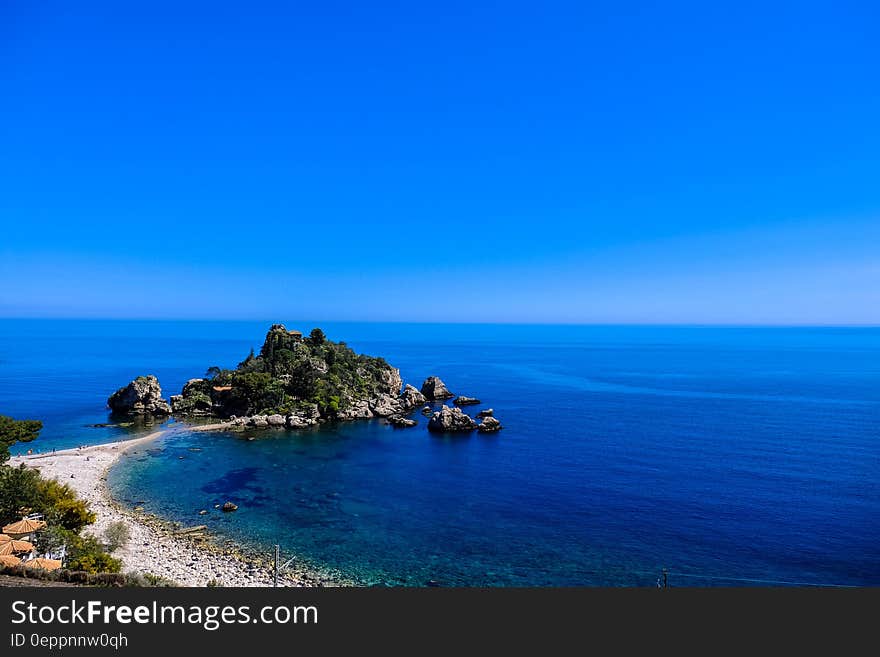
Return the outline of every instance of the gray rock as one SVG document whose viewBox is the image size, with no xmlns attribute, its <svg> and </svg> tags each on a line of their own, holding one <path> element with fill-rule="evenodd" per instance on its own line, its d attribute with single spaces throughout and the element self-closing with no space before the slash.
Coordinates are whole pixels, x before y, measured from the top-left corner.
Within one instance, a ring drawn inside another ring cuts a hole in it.
<svg viewBox="0 0 880 657">
<path fill-rule="evenodd" d="M 228 501 L 222 505 L 221 510 L 224 512 L 232 512 L 238 510 L 238 505 Z"/>
<path fill-rule="evenodd" d="M 126 386 L 118 390 L 110 396 L 107 403 L 111 410 L 115 413 L 122 413 L 130 415 L 170 415 L 172 411 L 168 402 L 162 398 L 162 392 L 157 378 L 153 375 L 137 377 Z"/>
<path fill-rule="evenodd" d="M 373 413 L 370 409 L 369 402 L 367 399 L 352 403 L 348 408 L 339 411 L 337 417 L 342 420 L 367 419 L 374 417 Z"/>
<path fill-rule="evenodd" d="M 318 404 L 314 403 L 306 406 L 300 413 L 301 416 L 308 419 L 316 420 L 321 417 L 319 409 Z"/>
<path fill-rule="evenodd" d="M 412 409 L 419 405 L 424 404 L 427 400 L 425 396 L 416 388 L 408 383 L 401 394 L 400 400 L 405 409 Z"/>
<path fill-rule="evenodd" d="M 421 410 L 422 415 L 427 416 L 425 417 L 429 417 L 434 414 L 432 413 L 434 412 L 432 407 L 428 405 L 425 405 Z"/>
<path fill-rule="evenodd" d="M 460 408 L 453 408 L 443 405 L 440 411 L 435 412 L 431 418 L 428 425 L 429 431 L 441 433 L 450 432 L 466 432 L 474 430 L 477 426 L 473 419 L 462 412 Z"/>
<path fill-rule="evenodd" d="M 503 428 L 500 422 L 495 418 L 491 416 L 487 416 L 483 418 L 481 423 L 477 427 L 478 431 L 483 433 L 496 432 Z"/>
<path fill-rule="evenodd" d="M 453 403 L 458 406 L 475 405 L 482 403 L 479 399 L 462 395 L 456 398 Z"/>
<path fill-rule="evenodd" d="M 309 426 L 312 421 L 295 414 L 290 414 L 286 419 L 287 426 L 294 429 L 299 428 L 304 428 Z"/>
<path fill-rule="evenodd" d="M 488 409 L 480 410 L 476 415 L 477 419 L 478 418 L 492 417 L 494 414 L 494 409 L 490 408 Z"/>
<path fill-rule="evenodd" d="M 401 389 L 403 384 L 399 369 L 388 366 L 388 369 L 381 371 L 377 376 L 380 383 L 380 392 L 388 394 L 396 397 L 400 395 Z"/>
<path fill-rule="evenodd" d="M 285 426 L 285 417 L 279 414 L 274 414 L 267 417 L 267 422 L 269 426 L 280 427 Z"/>
<path fill-rule="evenodd" d="M 407 418 L 402 416 L 393 416 L 388 419 L 388 423 L 397 428 L 407 428 L 417 426 L 418 422 L 416 420 Z"/>
<path fill-rule="evenodd" d="M 402 405 L 400 400 L 388 394 L 382 394 L 370 401 L 370 409 L 375 417 L 388 417 L 392 415 L 400 413 L 402 409 Z"/>
<path fill-rule="evenodd" d="M 433 401 L 449 399 L 455 396 L 447 389 L 443 381 L 439 377 L 433 376 L 429 376 L 424 382 L 421 388 L 421 392 L 427 400 Z"/>
</svg>

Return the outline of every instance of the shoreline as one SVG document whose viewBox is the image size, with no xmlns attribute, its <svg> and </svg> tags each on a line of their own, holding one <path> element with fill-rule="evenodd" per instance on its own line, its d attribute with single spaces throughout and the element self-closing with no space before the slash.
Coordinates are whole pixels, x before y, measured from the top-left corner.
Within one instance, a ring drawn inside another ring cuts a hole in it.
<svg viewBox="0 0 880 657">
<path fill-rule="evenodd" d="M 88 502 L 97 517 L 95 523 L 84 528 L 83 532 L 102 537 L 108 525 L 114 522 L 123 522 L 129 529 L 130 537 L 126 544 L 115 551 L 113 556 L 122 560 L 122 572 L 147 573 L 167 579 L 186 587 L 203 587 L 209 584 L 227 587 L 272 587 L 274 583 L 273 565 L 269 553 L 264 560 L 235 549 L 216 544 L 199 532 L 183 534 L 173 522 L 133 509 L 126 508 L 111 496 L 107 483 L 107 474 L 123 455 L 136 453 L 137 448 L 144 446 L 169 433 L 170 429 L 163 429 L 137 438 L 47 453 L 11 457 L 7 464 L 14 467 L 23 464 L 40 472 L 42 476 L 70 486 L 80 498 Z M 341 584 L 317 572 L 301 569 L 279 575 L 279 586 L 337 586 Z"/>
</svg>

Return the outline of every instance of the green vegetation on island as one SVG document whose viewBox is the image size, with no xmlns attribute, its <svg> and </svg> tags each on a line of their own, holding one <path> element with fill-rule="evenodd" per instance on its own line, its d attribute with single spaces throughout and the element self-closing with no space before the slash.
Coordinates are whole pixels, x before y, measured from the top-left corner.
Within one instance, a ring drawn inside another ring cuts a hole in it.
<svg viewBox="0 0 880 657">
<path fill-rule="evenodd" d="M 171 397 L 171 407 L 175 413 L 220 417 L 265 415 L 296 416 L 306 423 L 320 419 L 350 419 L 367 415 L 366 411 L 380 403 L 396 406 L 402 382 L 398 371 L 381 358 L 358 354 L 344 343 L 330 341 L 320 328 L 315 328 L 305 338 L 299 331 L 291 331 L 281 324 L 274 324 L 269 330 L 258 355 L 253 350 L 233 369 L 209 368 L 205 377 L 188 381 L 181 394 Z"/>
</svg>

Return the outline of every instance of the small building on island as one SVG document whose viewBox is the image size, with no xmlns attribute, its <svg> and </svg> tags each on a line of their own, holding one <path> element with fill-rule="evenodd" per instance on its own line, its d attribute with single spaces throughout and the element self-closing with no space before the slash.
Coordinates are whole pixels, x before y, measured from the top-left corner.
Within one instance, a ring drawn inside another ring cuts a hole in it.
<svg viewBox="0 0 880 657">
<path fill-rule="evenodd" d="M 288 330 L 288 335 L 290 335 L 294 340 L 298 341 L 302 341 L 303 337 L 302 332 L 294 330 Z"/>
</svg>

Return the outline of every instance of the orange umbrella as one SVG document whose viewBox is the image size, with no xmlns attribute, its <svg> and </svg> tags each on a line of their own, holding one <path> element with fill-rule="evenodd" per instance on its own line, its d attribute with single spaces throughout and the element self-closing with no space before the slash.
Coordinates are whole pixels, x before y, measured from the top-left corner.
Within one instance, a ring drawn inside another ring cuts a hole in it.
<svg viewBox="0 0 880 657">
<path fill-rule="evenodd" d="M 7 525 L 2 528 L 3 533 L 11 535 L 25 535 L 41 529 L 46 526 L 46 522 L 39 520 L 32 520 L 24 517 L 22 520 Z"/>
<path fill-rule="evenodd" d="M 21 559 L 18 557 L 10 555 L 0 555 L 0 566 L 15 566 L 21 564 Z"/>
<path fill-rule="evenodd" d="M 42 558 L 36 558 L 24 562 L 24 565 L 31 568 L 35 568 L 50 571 L 61 568 L 61 561 L 52 559 Z"/>
<path fill-rule="evenodd" d="M 10 555 L 18 553 L 28 553 L 34 551 L 34 546 L 30 542 L 17 540 L 14 539 L 6 542 L 0 543 L 0 555 Z"/>
<path fill-rule="evenodd" d="M 9 541 L 13 540 L 11 537 L 5 534 L 0 533 L 0 543 L 8 542 Z"/>
</svg>

